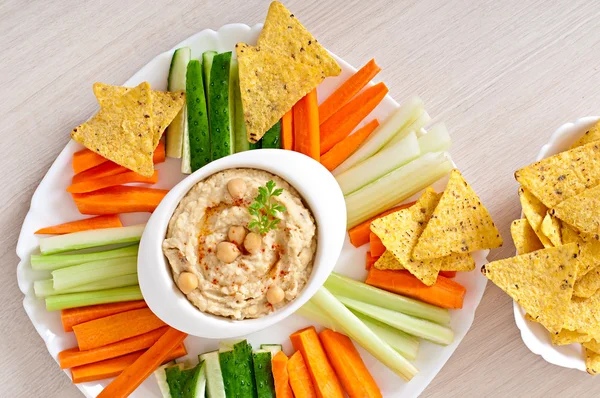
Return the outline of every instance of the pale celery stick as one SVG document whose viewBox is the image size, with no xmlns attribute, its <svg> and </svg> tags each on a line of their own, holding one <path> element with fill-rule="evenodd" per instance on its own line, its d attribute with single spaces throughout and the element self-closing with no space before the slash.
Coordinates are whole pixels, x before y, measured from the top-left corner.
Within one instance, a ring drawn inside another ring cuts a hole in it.
<svg viewBox="0 0 600 398">
<path fill-rule="evenodd" d="M 413 366 L 407 359 L 400 354 L 384 341 L 349 310 L 325 288 L 321 286 L 311 300 L 325 312 L 338 324 L 342 326 L 345 334 L 363 347 L 377 359 L 394 372 L 409 382 L 418 372 L 418 369 Z"/>
<path fill-rule="evenodd" d="M 427 132 L 427 133 L 418 138 L 419 145 L 422 153 L 446 151 L 450 148 L 451 144 L 451 139 L 447 129 L 444 123 L 440 122 L 432 126 Z"/>
<path fill-rule="evenodd" d="M 144 298 L 138 285 L 127 287 L 98 291 L 64 294 L 52 296 L 46 298 L 46 310 L 52 311 L 86 306 L 91 305 L 140 300 Z"/>
<path fill-rule="evenodd" d="M 363 317 L 362 314 L 354 313 L 364 323 L 383 340 L 389 344 L 393 348 L 408 359 L 415 359 L 418 349 L 419 344 L 417 339 L 399 330 L 393 328 L 381 323 L 376 324 L 377 321 Z M 344 333 L 343 328 L 337 324 L 315 304 L 311 301 L 308 301 L 295 313 L 321 325 L 328 329 Z"/>
<path fill-rule="evenodd" d="M 62 290 L 58 290 L 54 289 L 52 279 L 34 281 L 34 290 L 36 297 L 40 298 L 60 294 L 83 292 L 100 290 L 104 290 L 122 287 L 137 285 L 138 283 L 137 272 L 108 279 Z"/>
<path fill-rule="evenodd" d="M 333 171 L 333 175 L 338 175 L 346 170 L 372 156 L 387 144 L 396 134 L 400 133 L 403 128 L 416 120 L 423 113 L 423 101 L 418 97 L 411 98 L 384 120 L 382 124 L 370 134 L 363 144 L 349 157 Z"/>
<path fill-rule="evenodd" d="M 127 257 L 135 255 L 138 253 L 139 245 L 132 245 L 124 247 L 105 251 L 77 254 L 65 254 L 43 255 L 31 255 L 31 267 L 35 270 L 47 270 L 51 271 L 57 269 L 80 264 L 92 261 L 101 260 L 106 260 L 116 258 Z"/>
<path fill-rule="evenodd" d="M 452 161 L 447 153 L 439 152 L 425 154 L 409 163 L 393 171 L 345 197 L 347 212 L 347 227 L 351 228 L 405 200 L 414 194 L 430 185 L 451 171 L 453 167 Z"/>
<path fill-rule="evenodd" d="M 420 146 L 415 132 L 413 131 L 394 145 L 384 148 L 371 157 L 356 165 L 335 177 L 344 195 L 347 195 L 355 191 L 417 158 L 420 154 Z"/>
<path fill-rule="evenodd" d="M 417 318 L 398 312 L 390 310 L 346 297 L 340 296 L 334 296 L 347 307 L 409 334 L 426 339 L 435 343 L 443 345 L 447 345 L 453 342 L 454 338 L 454 333 L 450 328 L 425 320 Z"/>
<path fill-rule="evenodd" d="M 139 242 L 142 234 L 144 230 L 145 224 L 130 226 L 83 231 L 40 239 L 40 252 L 44 255 L 90 248 L 118 244 L 132 243 Z"/>
<path fill-rule="evenodd" d="M 96 261 L 59 269 L 52 271 L 53 287 L 57 290 L 62 290 L 91 283 L 137 272 L 137 256 L 130 257 Z"/>
<path fill-rule="evenodd" d="M 421 136 L 421 129 L 427 125 L 431 120 L 430 115 L 426 111 L 422 111 L 424 112 L 414 121 L 410 124 L 406 126 L 388 142 L 384 148 L 390 147 L 405 137 L 409 132 L 413 131 L 417 134 L 417 138 Z"/>
<path fill-rule="evenodd" d="M 325 282 L 325 286 L 332 294 L 347 297 L 373 305 L 424 319 L 444 325 L 450 324 L 450 314 L 448 310 L 441 308 L 410 298 L 397 294 L 391 293 L 364 283 L 333 272 Z"/>
</svg>

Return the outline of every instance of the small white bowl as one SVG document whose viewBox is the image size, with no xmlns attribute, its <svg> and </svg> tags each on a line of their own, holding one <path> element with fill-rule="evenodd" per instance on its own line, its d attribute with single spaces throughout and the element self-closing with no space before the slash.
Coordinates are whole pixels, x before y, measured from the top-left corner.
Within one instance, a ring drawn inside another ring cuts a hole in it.
<svg viewBox="0 0 600 398">
<path fill-rule="evenodd" d="M 310 299 L 323 284 L 335 266 L 344 242 L 346 231 L 346 209 L 343 195 L 335 179 L 327 169 L 313 159 L 299 153 L 275 149 L 263 149 L 240 153 L 217 160 L 202 168 L 183 180 L 168 193 L 149 219 L 140 243 L 138 259 L 138 280 L 145 300 L 152 311 L 167 324 L 190 335 L 206 338 L 220 339 L 240 337 L 266 328 L 288 317 Z M 252 168 L 264 170 L 279 176 L 291 184 L 300 194 L 312 212 L 317 226 L 317 246 L 312 273 L 307 284 L 297 298 L 284 307 L 261 318 L 236 321 L 202 312 L 189 302 L 173 281 L 171 269 L 162 251 L 162 245 L 170 219 L 180 201 L 196 183 L 220 171 L 233 168 Z"/>
<path fill-rule="evenodd" d="M 513 304 L 515 320 L 517 326 L 520 330 L 522 339 L 526 346 L 535 354 L 542 356 L 543 359 L 550 363 L 558 366 L 586 371 L 585 363 L 581 345 L 577 344 L 558 346 L 552 345 L 549 333 L 544 327 L 537 323 L 532 322 L 525 320 L 525 312 L 515 301 Z M 582 117 L 573 123 L 567 123 L 558 128 L 551 136 L 549 142 L 542 147 L 536 159 L 538 161 L 569 149 L 572 144 L 578 139 L 592 126 L 600 119 L 598 116 Z"/>
</svg>

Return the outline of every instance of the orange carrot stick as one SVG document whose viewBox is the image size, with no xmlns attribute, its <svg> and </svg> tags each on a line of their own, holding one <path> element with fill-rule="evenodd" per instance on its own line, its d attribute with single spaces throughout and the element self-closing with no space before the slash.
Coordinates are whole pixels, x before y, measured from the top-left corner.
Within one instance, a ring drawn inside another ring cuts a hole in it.
<svg viewBox="0 0 600 398">
<path fill-rule="evenodd" d="M 107 161 L 107 159 L 100 155 L 86 148 L 73 153 L 72 165 L 74 173 L 76 174 L 89 169 L 103 163 Z"/>
<path fill-rule="evenodd" d="M 73 326 L 73 330 L 80 350 L 88 350 L 104 346 L 149 332 L 164 326 L 166 324 L 156 316 L 152 312 L 149 308 L 143 308 L 120 313 Z"/>
<path fill-rule="evenodd" d="M 352 228 L 348 231 L 349 235 L 350 241 L 355 247 L 359 247 L 370 242 L 370 224 L 374 220 L 395 212 L 412 206 L 416 202 L 410 202 L 388 210 L 374 217 L 369 219 L 358 225 Z"/>
<path fill-rule="evenodd" d="M 168 192 L 168 190 L 131 186 L 115 186 L 88 193 L 71 194 L 79 211 L 83 214 L 97 215 L 122 213 L 141 212 L 153 212 L 164 197 Z"/>
<path fill-rule="evenodd" d="M 397 271 L 379 270 L 374 267 L 370 269 L 365 283 L 391 292 L 414 298 L 439 307 L 451 309 L 460 309 L 463 305 L 464 296 L 466 292 L 465 287 L 454 281 L 439 275 L 435 284 L 431 286 L 427 286 L 407 271 Z"/>
<path fill-rule="evenodd" d="M 289 377 L 289 382 L 295 398 L 316 398 L 317 396 L 307 367 L 301 353 L 297 351 L 289 359 L 287 366 Z"/>
<path fill-rule="evenodd" d="M 375 263 L 378 259 L 380 257 L 374 257 L 370 254 L 372 253 L 368 251 L 367 253 L 366 251 L 366 266 L 365 268 L 367 271 L 371 269 L 371 268 Z"/>
<path fill-rule="evenodd" d="M 152 177 L 145 177 L 135 172 L 129 171 L 112 176 L 108 176 L 82 181 L 71 185 L 67 188 L 67 192 L 74 193 L 86 193 L 109 187 L 131 183 L 142 183 L 155 184 L 158 180 L 158 170 L 155 170 Z"/>
<path fill-rule="evenodd" d="M 36 231 L 35 234 L 52 234 L 56 235 L 84 231 L 88 230 L 118 227 L 122 227 L 122 223 L 117 215 L 111 214 L 113 215 L 103 215 L 56 225 L 49 227 L 42 228 Z"/>
<path fill-rule="evenodd" d="M 352 342 L 347 336 L 333 331 L 329 329 L 326 329 L 319 334 L 320 340 L 335 371 L 349 397 L 363 397 L 367 398 L 382 397 L 381 391 L 370 373 Z"/>
<path fill-rule="evenodd" d="M 321 155 L 326 152 L 349 135 L 363 119 L 367 117 L 383 99 L 388 92 L 388 89 L 384 83 L 380 83 L 368 88 L 361 93 L 345 105 L 320 126 L 321 132 L 320 145 Z"/>
<path fill-rule="evenodd" d="M 167 330 L 167 325 L 150 332 L 111 344 L 94 349 L 81 351 L 78 347 L 71 348 L 60 352 L 58 357 L 61 369 L 70 368 L 121 356 L 127 354 L 148 348 L 154 344 Z"/>
<path fill-rule="evenodd" d="M 322 124 L 341 108 L 365 87 L 382 69 L 376 64 L 374 59 L 372 59 L 349 78 L 328 97 L 319 107 L 319 124 Z"/>
<path fill-rule="evenodd" d="M 344 394 L 340 383 L 330 363 L 320 342 L 314 326 L 299 330 L 291 335 L 290 339 L 295 350 L 300 351 L 306 364 L 314 386 L 317 397 L 332 398 L 336 397 L 343 398 Z"/>
<path fill-rule="evenodd" d="M 439 275 L 448 278 L 453 278 L 455 277 L 457 272 L 455 271 L 441 271 L 440 270 Z"/>
<path fill-rule="evenodd" d="M 374 257 L 380 257 L 386 250 L 386 249 L 381 240 L 378 236 L 371 232 L 370 235 L 370 247 L 371 255 Z"/>
<path fill-rule="evenodd" d="M 272 359 L 272 370 L 274 381 L 275 387 L 276 397 L 281 398 L 294 398 L 292 390 L 289 383 L 289 378 L 287 366 L 288 366 L 288 357 L 282 352 L 284 351 L 279 351 Z"/>
<path fill-rule="evenodd" d="M 74 175 L 72 179 L 72 184 L 74 184 L 96 178 L 111 176 L 132 171 L 111 161 L 106 161 L 101 164 Z M 153 153 L 153 160 L 154 164 L 162 163 L 166 160 L 165 147 L 163 141 L 161 141 Z"/>
<path fill-rule="evenodd" d="M 125 398 L 131 394 L 144 380 L 162 364 L 169 355 L 170 351 L 183 342 L 188 335 L 184 333 L 169 327 L 166 333 L 151 347 L 138 358 L 134 363 L 130 365 L 114 380 L 108 385 L 104 389 L 96 398 Z"/>
<path fill-rule="evenodd" d="M 294 150 L 304 154 L 318 161 L 320 160 L 319 137 L 318 108 L 317 91 L 314 89 L 294 105 L 293 110 L 294 138 Z"/>
<path fill-rule="evenodd" d="M 333 171 L 338 166 L 346 160 L 351 154 L 355 152 L 358 148 L 370 135 L 379 125 L 378 119 L 375 119 L 370 122 L 332 147 L 331 149 L 321 156 L 321 164 L 326 167 L 329 171 Z"/>
<path fill-rule="evenodd" d="M 76 367 L 71 369 L 73 384 L 100 380 L 117 376 L 123 372 L 126 368 L 134 363 L 146 350 L 143 350 L 115 358 Z M 183 342 L 169 352 L 168 356 L 164 359 L 163 363 L 165 363 L 188 354 Z"/>
<path fill-rule="evenodd" d="M 61 319 L 64 331 L 69 332 L 73 330 L 73 326 L 97 319 L 136 309 L 146 308 L 148 306 L 143 299 L 138 301 L 135 301 L 95 305 L 61 310 Z"/>
<path fill-rule="evenodd" d="M 282 148 L 288 150 L 293 150 L 293 110 L 291 109 L 282 117 L 281 128 L 282 144 Z"/>
</svg>

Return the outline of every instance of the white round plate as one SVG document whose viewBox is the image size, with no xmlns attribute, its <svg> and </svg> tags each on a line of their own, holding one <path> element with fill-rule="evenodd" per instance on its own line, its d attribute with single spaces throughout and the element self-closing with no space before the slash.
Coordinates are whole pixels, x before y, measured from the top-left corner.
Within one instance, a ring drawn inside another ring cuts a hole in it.
<svg viewBox="0 0 600 398">
<path fill-rule="evenodd" d="M 529 349 L 534 354 L 542 356 L 543 359 L 550 363 L 558 366 L 586 371 L 585 363 L 581 344 L 575 344 L 560 346 L 556 346 L 552 345 L 549 333 L 544 327 L 537 323 L 525 320 L 525 311 L 515 302 L 513 302 L 514 314 L 517 327 L 520 329 L 522 340 Z M 599 116 L 582 117 L 573 123 L 567 123 L 558 128 L 552 135 L 549 142 L 542 147 L 536 158 L 536 161 L 549 157 L 566 150 L 592 126 L 600 120 Z"/>
<path fill-rule="evenodd" d="M 25 296 L 24 307 L 37 331 L 43 339 L 50 353 L 56 359 L 59 351 L 75 346 L 76 342 L 72 333 L 64 333 L 58 312 L 46 312 L 43 300 L 34 298 L 32 282 L 50 276 L 32 270 L 29 263 L 29 256 L 38 250 L 39 241 L 33 232 L 39 228 L 81 218 L 70 196 L 65 190 L 72 178 L 71 159 L 73 153 L 82 147 L 71 140 L 57 158 L 33 195 L 30 209 L 23 224 L 17 247 L 17 254 L 21 260 L 17 270 L 19 287 Z M 463 309 L 452 312 L 451 326 L 455 333 L 455 342 L 445 347 L 422 341 L 415 365 L 421 372 L 410 382 L 406 383 L 360 347 L 359 351 L 381 389 L 384 397 L 416 397 L 423 391 L 450 357 L 471 326 L 475 312 L 485 289 L 486 279 L 478 270 L 486 262 L 487 250 L 473 254 L 478 267 L 472 273 L 460 273 L 455 279 L 467 288 Z M 198 58 L 205 50 L 232 51 L 237 42 L 255 43 L 263 25 L 248 26 L 241 24 L 224 25 L 219 31 L 205 30 L 185 40 L 170 50 L 157 56 L 125 83 L 129 87 L 147 80 L 154 89 L 165 90 L 170 61 L 175 47 L 191 46 L 193 58 Z M 288 336 L 298 329 L 308 326 L 312 323 L 297 315 L 292 316 L 265 330 L 248 335 L 249 342 L 256 346 L 261 343 L 283 344 L 287 354 L 292 353 Z M 364 269 L 366 246 L 354 249 L 347 237 L 335 270 L 358 280 L 364 280 L 367 274 Z M 184 176 L 179 172 L 180 164 L 179 159 L 169 159 L 164 163 L 157 166 L 160 172 L 159 188 L 173 188 Z M 326 79 L 319 87 L 319 100 L 322 100 L 357 70 L 336 56 L 342 70 L 341 76 Z M 184 341 L 189 353 L 188 358 L 194 359 L 200 353 L 215 350 L 219 342 L 190 336 Z M 369 116 L 367 122 L 375 118 L 381 120 L 399 106 L 391 97 L 387 96 Z M 160 397 L 160 392 L 153 377 L 149 377 L 135 392 L 132 397 Z M 76 384 L 86 397 L 95 397 L 109 381 Z M 122 223 L 129 225 L 146 221 L 149 214 L 137 213 L 121 215 Z M 434 186 L 438 191 L 444 189 L 447 178 L 437 182 Z"/>
</svg>

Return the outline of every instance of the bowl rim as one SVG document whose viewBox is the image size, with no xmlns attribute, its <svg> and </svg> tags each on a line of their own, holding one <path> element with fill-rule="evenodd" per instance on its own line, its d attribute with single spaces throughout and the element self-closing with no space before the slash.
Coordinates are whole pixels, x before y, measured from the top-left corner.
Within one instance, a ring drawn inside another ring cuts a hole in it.
<svg viewBox="0 0 600 398">
<path fill-rule="evenodd" d="M 327 169 L 318 162 L 302 154 L 278 149 L 261 149 L 238 153 L 212 162 L 185 178 L 170 190 L 149 219 L 141 239 L 138 260 L 138 278 L 141 291 L 150 309 L 163 321 L 174 328 L 195 336 L 214 339 L 235 338 L 266 328 L 285 319 L 311 298 L 323 284 L 335 266 L 343 247 L 346 231 L 346 209 L 343 195 L 335 179 Z M 266 171 L 278 176 L 295 188 L 314 217 L 317 230 L 317 247 L 309 280 L 296 298 L 281 308 L 261 318 L 234 320 L 202 312 L 191 303 L 175 284 L 170 266 L 162 251 L 162 245 L 170 219 L 183 197 L 199 182 L 220 171 L 237 168 L 252 168 Z"/>
</svg>

